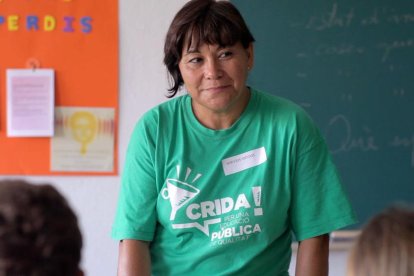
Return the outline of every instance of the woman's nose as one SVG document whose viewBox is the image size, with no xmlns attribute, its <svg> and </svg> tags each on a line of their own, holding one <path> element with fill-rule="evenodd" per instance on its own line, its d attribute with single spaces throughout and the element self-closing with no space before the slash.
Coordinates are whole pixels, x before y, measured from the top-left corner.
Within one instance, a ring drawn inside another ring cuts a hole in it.
<svg viewBox="0 0 414 276">
<path fill-rule="evenodd" d="M 205 67 L 205 77 L 208 79 L 217 79 L 222 77 L 223 76 L 223 72 L 219 62 L 216 60 L 213 59 L 206 62 Z"/>
</svg>

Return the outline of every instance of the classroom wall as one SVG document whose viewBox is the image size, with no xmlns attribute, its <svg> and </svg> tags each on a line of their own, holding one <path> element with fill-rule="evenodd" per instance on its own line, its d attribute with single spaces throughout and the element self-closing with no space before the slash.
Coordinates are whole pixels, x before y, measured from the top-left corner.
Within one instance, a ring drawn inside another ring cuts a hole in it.
<svg viewBox="0 0 414 276">
<path fill-rule="evenodd" d="M 119 0 L 120 10 L 120 83 L 119 96 L 120 104 L 119 109 L 120 115 L 118 140 L 120 173 L 124 164 L 125 154 L 130 135 L 137 119 L 146 111 L 153 106 L 166 100 L 165 95 L 168 84 L 165 69 L 162 64 L 163 41 L 166 30 L 174 14 L 186 1 L 182 0 L 161 0 L 153 1 Z M 117 242 L 109 238 L 116 205 L 120 181 L 120 177 L 75 177 L 23 177 L 27 180 L 35 182 L 51 182 L 66 196 L 78 215 L 84 238 L 84 245 L 82 266 L 87 275 L 116 275 L 117 257 Z M 345 275 L 347 251 L 333 251 L 330 256 L 330 275 L 335 276 Z M 293 273 L 295 263 L 293 259 L 291 269 Z M 13 176 L 14 179 L 22 176 Z"/>
</svg>

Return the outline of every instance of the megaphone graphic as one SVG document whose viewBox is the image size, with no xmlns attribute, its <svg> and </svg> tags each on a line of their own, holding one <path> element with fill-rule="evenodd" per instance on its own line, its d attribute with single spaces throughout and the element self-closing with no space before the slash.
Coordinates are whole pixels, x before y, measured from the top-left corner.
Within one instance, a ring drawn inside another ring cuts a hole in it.
<svg viewBox="0 0 414 276">
<path fill-rule="evenodd" d="M 166 179 L 167 187 L 162 190 L 161 194 L 164 199 L 169 199 L 172 209 L 170 216 L 170 220 L 174 220 L 177 212 L 182 206 L 197 195 L 201 191 L 190 184 L 174 179 Z"/>
</svg>

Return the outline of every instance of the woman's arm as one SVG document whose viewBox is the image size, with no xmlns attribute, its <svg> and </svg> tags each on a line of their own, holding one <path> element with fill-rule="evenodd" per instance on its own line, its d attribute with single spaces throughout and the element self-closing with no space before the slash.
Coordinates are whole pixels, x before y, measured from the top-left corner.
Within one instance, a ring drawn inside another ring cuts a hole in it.
<svg viewBox="0 0 414 276">
<path fill-rule="evenodd" d="M 149 249 L 148 242 L 136 240 L 122 240 L 119 244 L 119 250 L 118 271 L 117 276 L 149 276 L 151 267 Z"/>
<path fill-rule="evenodd" d="M 323 235 L 304 240 L 299 243 L 297 255 L 296 266 L 296 276 L 301 276 L 305 275 L 310 276 L 327 276 L 328 272 L 329 242 L 329 234 Z"/>
</svg>

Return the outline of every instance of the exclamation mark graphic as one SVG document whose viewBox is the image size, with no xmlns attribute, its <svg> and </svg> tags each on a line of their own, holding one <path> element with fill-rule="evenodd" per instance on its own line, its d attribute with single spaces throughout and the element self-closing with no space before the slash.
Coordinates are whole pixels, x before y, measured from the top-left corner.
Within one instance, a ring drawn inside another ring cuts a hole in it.
<svg viewBox="0 0 414 276">
<path fill-rule="evenodd" d="M 255 205 L 256 207 L 260 207 L 261 205 L 261 187 L 259 186 L 255 187 L 252 187 L 252 191 Z M 254 214 L 255 216 L 259 216 L 263 215 L 263 209 L 261 208 L 254 208 Z"/>
</svg>

